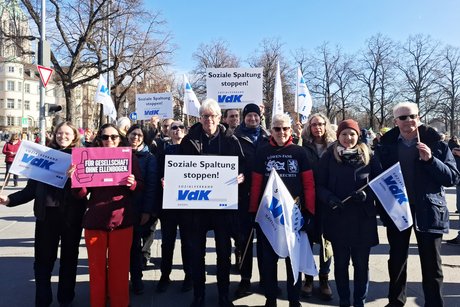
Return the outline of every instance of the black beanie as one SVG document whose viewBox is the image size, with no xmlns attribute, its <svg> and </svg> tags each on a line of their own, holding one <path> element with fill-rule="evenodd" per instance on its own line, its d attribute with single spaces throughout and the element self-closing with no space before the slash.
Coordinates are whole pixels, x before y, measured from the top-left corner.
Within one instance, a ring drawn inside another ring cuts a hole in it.
<svg viewBox="0 0 460 307">
<path fill-rule="evenodd" d="M 254 112 L 260 116 L 260 109 L 258 105 L 251 103 L 250 103 L 246 105 L 243 110 L 243 121 L 245 117 L 248 113 Z"/>
</svg>

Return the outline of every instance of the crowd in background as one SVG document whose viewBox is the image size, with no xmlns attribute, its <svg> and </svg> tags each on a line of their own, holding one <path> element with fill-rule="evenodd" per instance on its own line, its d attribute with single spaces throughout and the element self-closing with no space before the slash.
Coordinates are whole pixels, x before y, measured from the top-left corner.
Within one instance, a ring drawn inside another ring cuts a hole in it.
<svg viewBox="0 0 460 307">
<path fill-rule="evenodd" d="M 68 153 L 75 147 L 132 147 L 133 171 L 122 186 L 71 189 L 69 180 L 63 190 L 29 179 L 25 188 L 8 196 L 0 195 L 0 204 L 13 207 L 33 200 L 36 219 L 34 268 L 36 289 L 36 306 L 49 306 L 53 299 L 51 291 L 51 272 L 61 245 L 58 294 L 57 298 L 61 306 L 70 306 L 74 297 L 79 242 L 83 229 L 89 260 L 91 306 L 128 306 L 130 291 L 136 295 L 144 294 L 143 271 L 150 262 L 150 250 L 158 220 L 161 226 L 161 275 L 155 289 L 160 294 L 168 290 L 177 233 L 179 229 L 184 276 L 181 291 L 194 291 L 191 306 L 205 306 L 206 284 L 205 273 L 206 233 L 212 229 L 216 243 L 217 267 L 218 306 L 233 306 L 232 297 L 238 298 L 251 294 L 255 289 L 251 282 L 253 271 L 253 245 L 255 237 L 260 289 L 266 298 L 266 307 L 277 306 L 277 298 L 282 289 L 278 288 L 277 271 L 278 256 L 261 229 L 255 222 L 255 216 L 271 169 L 275 168 L 301 210 L 303 221 L 301 230 L 307 233 L 311 246 L 319 245 L 319 291 L 321 299 L 329 302 L 334 294 L 329 284 L 331 264 L 334 260 L 334 277 L 340 306 L 364 306 L 371 276 L 368 267 L 371 248 L 379 243 L 377 232 L 378 215 L 386 227 L 390 246 L 388 306 L 405 306 L 406 295 L 408 244 L 412 229 L 400 232 L 383 209 L 367 183 L 395 163 L 400 161 L 415 224 L 414 228 L 421 262 L 426 306 L 442 306 L 442 272 L 440 252 L 442 234 L 447 232 L 449 215 L 445 207 L 444 186 L 456 186 L 459 180 L 460 143 L 454 135 L 446 142 L 446 137 L 420 122 L 417 105 L 408 103 L 397 104 L 394 109 L 395 128 L 381 128 L 378 133 L 361 128 L 355 120 L 347 119 L 334 126 L 322 113 L 312 114 L 304 124 L 284 114 L 275 115 L 267 128 L 263 105 L 247 104 L 243 110 L 226 109 L 223 113 L 216 101 L 208 99 L 201 105 L 199 121 L 189 128 L 178 120 L 153 117 L 146 128 L 123 117 L 114 124 L 106 124 L 96 131 L 74 127 L 70 122 L 60 123 L 48 137 L 47 146 Z M 238 157 L 238 210 L 184 210 L 162 209 L 165 155 L 209 155 Z M 306 275 L 295 283 L 289 256 L 286 260 L 287 294 L 290 307 L 300 307 L 300 297 L 307 298 L 313 296 L 314 276 Z M 3 149 L 7 173 L 20 144 L 19 136 L 13 133 Z M 229 292 L 232 251 L 241 280 L 233 296 Z M 353 263 L 353 286 L 350 291 L 349 263 Z M 460 246 L 460 230 L 458 236 L 446 242 Z M 460 189 L 457 185 L 457 214 L 460 209 Z M 19 179 L 14 174 L 13 183 L 16 187 Z M 77 167 L 73 165 L 69 170 L 70 176 Z"/>
</svg>

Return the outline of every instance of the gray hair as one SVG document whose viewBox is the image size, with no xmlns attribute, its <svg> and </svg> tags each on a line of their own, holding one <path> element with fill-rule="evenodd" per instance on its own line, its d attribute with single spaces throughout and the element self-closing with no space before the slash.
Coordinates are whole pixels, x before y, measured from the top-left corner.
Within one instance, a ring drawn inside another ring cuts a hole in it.
<svg viewBox="0 0 460 307">
<path fill-rule="evenodd" d="M 415 114 L 418 115 L 419 113 L 419 109 L 417 104 L 416 103 L 408 102 L 400 102 L 393 107 L 393 114 L 394 118 L 396 118 L 402 115 L 404 115 L 400 113 L 401 109 L 407 109 L 411 111 L 411 114 Z"/>
<path fill-rule="evenodd" d="M 280 123 L 287 124 L 290 128 L 291 124 L 291 118 L 286 114 L 275 114 L 272 119 L 271 126 L 272 129 L 274 127 L 275 123 Z"/>
<path fill-rule="evenodd" d="M 325 133 L 322 138 L 324 144 L 329 144 L 335 141 L 336 139 L 336 133 L 333 128 L 327 116 L 322 113 L 315 113 L 309 116 L 307 123 L 304 127 L 301 134 L 302 138 L 308 143 L 313 143 L 313 138 L 310 127 L 311 122 L 315 117 L 319 117 L 323 119 L 325 123 Z"/>
<path fill-rule="evenodd" d="M 218 104 L 214 99 L 209 98 L 205 100 L 204 100 L 201 105 L 199 109 L 199 114 L 201 115 L 206 111 L 210 111 L 217 115 L 222 116 L 221 109 Z"/>
</svg>

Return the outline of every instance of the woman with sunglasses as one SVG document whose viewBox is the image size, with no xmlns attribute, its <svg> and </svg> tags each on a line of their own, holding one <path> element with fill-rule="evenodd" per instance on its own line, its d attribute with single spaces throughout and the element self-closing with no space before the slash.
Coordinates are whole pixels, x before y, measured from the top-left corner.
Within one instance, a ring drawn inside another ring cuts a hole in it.
<svg viewBox="0 0 460 307">
<path fill-rule="evenodd" d="M 146 144 L 145 139 L 147 135 L 146 131 L 139 125 L 135 124 L 128 129 L 126 134 L 128 142 L 138 160 L 141 172 L 141 177 L 144 183 L 144 190 L 140 193 L 136 193 L 134 200 L 134 211 L 135 215 L 133 233 L 133 241 L 131 249 L 130 268 L 132 290 L 136 294 L 142 294 L 144 291 L 144 285 L 142 279 L 143 260 L 142 247 L 142 233 L 145 228 L 150 228 L 151 224 L 150 221 L 152 217 L 156 219 L 157 213 L 154 207 L 156 197 L 158 181 L 158 167 L 156 158 L 150 153 L 149 148 Z"/>
<path fill-rule="evenodd" d="M 349 264 L 351 258 L 354 270 L 353 283 L 353 306 L 364 306 L 367 295 L 369 280 L 369 273 L 368 266 L 371 247 L 378 244 L 376 209 L 373 197 L 366 184 L 380 173 L 379 163 L 373 158 L 367 145 L 360 141 L 360 129 L 358 123 L 351 119 L 340 122 L 337 132 L 337 142 L 330 146 L 320 159 L 315 176 L 317 198 L 322 207 L 324 235 L 325 239 L 331 242 L 334 255 L 334 274 L 340 306 L 351 306 L 350 293 Z"/>
<path fill-rule="evenodd" d="M 127 177 L 124 185 L 86 188 L 85 187 L 75 190 L 79 197 L 84 198 L 90 194 L 87 204 L 87 209 L 84 216 L 83 223 L 85 230 L 85 238 L 88 254 L 90 281 L 90 306 L 95 307 L 105 307 L 109 298 L 111 307 L 127 307 L 129 303 L 129 282 L 130 252 L 133 235 L 134 213 L 134 192 L 142 191 L 143 185 L 142 176 L 136 156 L 132 155 L 132 173 Z M 120 133 L 114 124 L 104 124 L 98 131 L 95 141 L 95 147 L 118 147 L 123 145 Z"/>
<path fill-rule="evenodd" d="M 70 178 L 66 183 L 63 189 L 30 179 L 29 179 L 24 189 L 8 196 L 0 195 L 0 204 L 11 207 L 27 203 L 34 199 L 34 214 L 36 218 L 34 246 L 34 266 L 36 293 L 35 298 L 35 306 L 50 306 L 53 300 L 51 281 L 52 271 L 57 258 L 59 243 L 60 243 L 59 277 L 57 298 L 60 306 L 70 306 L 75 296 L 75 290 L 79 248 L 82 229 L 82 219 L 85 209 L 85 200 L 72 196 L 70 185 Z M 80 144 L 80 137 L 76 128 L 69 122 L 63 122 L 56 126 L 49 147 L 71 154 L 72 149 Z"/>
<path fill-rule="evenodd" d="M 311 222 L 315 208 L 315 189 L 313 173 L 308 162 L 305 150 L 300 146 L 293 143 L 292 132 L 289 115 L 278 114 L 273 117 L 269 143 L 263 145 L 256 150 L 254 170 L 252 174 L 252 180 L 250 197 L 249 212 L 256 213 L 272 168 L 276 170 L 294 199 L 300 197 L 301 210 L 304 217 L 304 229 L 307 229 Z M 266 300 L 265 306 L 270 307 L 277 306 L 277 295 L 278 291 L 277 280 L 277 268 L 278 256 L 273 249 L 270 243 L 259 226 L 256 227 L 258 242 L 261 246 L 258 250 L 257 258 L 261 265 L 261 273 Z M 287 288 L 289 307 L 300 307 L 299 298 L 301 279 L 300 273 L 295 284 L 289 256 L 286 261 Z"/>
<path fill-rule="evenodd" d="M 160 293 L 165 292 L 169 286 L 171 282 L 169 277 L 172 270 L 173 259 L 173 255 L 177 233 L 177 228 L 179 228 L 181 243 L 181 252 L 183 268 L 185 274 L 181 289 L 182 293 L 192 290 L 192 285 L 190 259 L 190 254 L 187 247 L 187 241 L 184 229 L 183 222 L 186 212 L 180 210 L 162 209 L 160 215 L 162 239 L 161 250 L 161 277 L 157 285 L 156 291 Z M 160 161 L 160 168 L 162 179 L 164 175 L 164 167 L 165 155 L 177 155 L 178 153 L 180 144 L 186 133 L 184 124 L 180 121 L 173 121 L 170 125 L 168 133 L 170 140 L 166 146 L 163 154 L 159 157 Z M 163 194 L 161 190 L 161 200 Z"/>
</svg>

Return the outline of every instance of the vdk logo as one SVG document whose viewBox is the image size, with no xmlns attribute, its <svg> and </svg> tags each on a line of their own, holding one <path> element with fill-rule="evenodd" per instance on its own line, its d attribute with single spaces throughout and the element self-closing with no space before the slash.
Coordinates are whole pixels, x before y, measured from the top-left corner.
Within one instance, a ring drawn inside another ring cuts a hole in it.
<svg viewBox="0 0 460 307">
<path fill-rule="evenodd" d="M 102 84 L 100 91 L 101 93 L 105 93 L 103 94 L 109 95 L 109 90 L 107 86 L 103 85 Z"/>
<path fill-rule="evenodd" d="M 55 162 L 42 158 L 37 158 L 37 157 L 32 155 L 24 154 L 24 155 L 21 161 L 22 162 L 44 169 L 49 170 L 50 166 L 54 164 Z"/>
<path fill-rule="evenodd" d="M 150 116 L 155 115 L 159 115 L 159 110 L 145 110 L 144 113 L 144 115 L 152 115 Z"/>
<path fill-rule="evenodd" d="M 218 95 L 218 103 L 229 102 L 241 102 L 241 99 L 243 95 Z"/>
<path fill-rule="evenodd" d="M 384 179 L 385 183 L 388 187 L 390 191 L 401 206 L 404 202 L 408 202 L 408 200 L 405 193 L 404 192 L 398 184 L 396 180 L 394 180 L 393 175 L 392 177 L 391 175 Z"/>
<path fill-rule="evenodd" d="M 209 200 L 209 194 L 210 194 L 212 190 L 179 190 L 178 193 L 178 200 Z"/>
<path fill-rule="evenodd" d="M 280 224 L 283 225 L 284 225 L 284 217 L 282 207 L 280 202 L 279 204 L 279 200 L 275 197 L 272 197 L 272 200 L 268 207 L 269 210 L 272 214 L 275 219 L 278 219 L 276 218 L 280 217 Z"/>
</svg>

